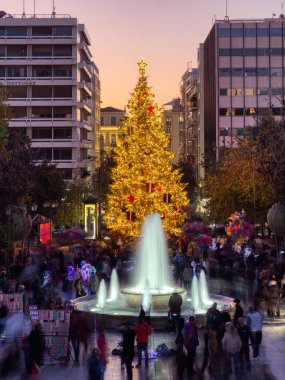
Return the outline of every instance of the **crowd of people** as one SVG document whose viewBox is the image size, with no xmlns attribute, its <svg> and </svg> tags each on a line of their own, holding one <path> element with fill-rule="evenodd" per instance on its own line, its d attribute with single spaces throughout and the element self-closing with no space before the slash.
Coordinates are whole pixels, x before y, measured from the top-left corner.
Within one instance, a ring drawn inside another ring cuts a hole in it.
<svg viewBox="0 0 285 380">
<path fill-rule="evenodd" d="M 280 305 L 285 300 L 285 271 L 284 264 L 276 259 L 274 248 L 266 246 L 265 242 L 257 243 L 255 238 L 249 241 L 237 253 L 231 241 L 224 239 L 216 239 L 214 251 L 207 248 L 194 249 L 181 240 L 173 240 L 170 245 L 170 261 L 174 282 L 190 292 L 193 276 L 199 276 L 202 270 L 206 273 L 211 291 L 234 298 L 235 308 L 233 316 L 223 310 L 219 311 L 215 302 L 208 310 L 206 316 L 206 329 L 203 337 L 196 325 L 195 316 L 191 315 L 187 320 L 181 317 L 182 297 L 175 293 L 171 296 L 169 302 L 168 328 L 175 333 L 177 377 L 181 379 L 187 374 L 190 378 L 205 373 L 207 369 L 214 380 L 227 379 L 232 370 L 237 376 L 246 372 L 250 373 L 252 360 L 259 356 L 259 351 L 262 340 L 262 320 L 264 315 L 273 318 L 281 318 Z M 18 256 L 9 266 L 9 274 L 5 265 L 0 266 L 0 293 L 22 292 L 24 296 L 24 312 L 27 312 L 30 305 L 49 310 L 66 310 L 70 305 L 68 300 L 89 295 L 96 295 L 101 279 L 109 282 L 112 269 L 116 267 L 121 283 L 126 283 L 131 270 L 125 263 L 130 263 L 130 250 L 103 242 L 91 250 L 82 246 L 64 252 L 59 249 L 39 250 L 30 255 L 22 262 Z M 71 357 L 75 366 L 80 364 L 80 353 L 89 369 L 89 380 L 102 379 L 107 365 L 110 352 L 104 329 L 98 327 L 95 349 L 91 343 L 91 337 L 94 333 L 93 320 L 84 314 L 73 310 L 71 314 L 69 336 L 72 348 Z M 138 356 L 136 367 L 142 367 L 142 357 L 146 358 L 144 367 L 148 368 L 148 342 L 153 329 L 147 316 L 141 311 L 136 322 L 132 320 L 121 328 L 123 341 L 121 362 L 128 379 L 133 379 L 133 362 L 136 351 Z M 40 327 L 37 323 L 18 344 L 16 351 L 1 362 L 1 373 L 3 378 L 16 360 L 20 349 L 24 352 L 25 364 L 23 379 L 36 379 L 39 374 L 39 367 L 43 364 L 44 343 Z M 79 273 L 83 261 L 89 263 L 96 269 L 87 281 Z M 0 309 L 0 335 L 2 338 L 8 316 L 8 311 L 3 304 Z M 203 347 L 203 365 L 197 365 L 196 352 L 198 346 Z M 246 248 L 251 247 L 248 255 L 243 254 Z M 246 305 L 247 312 L 245 314 L 242 305 Z"/>
</svg>

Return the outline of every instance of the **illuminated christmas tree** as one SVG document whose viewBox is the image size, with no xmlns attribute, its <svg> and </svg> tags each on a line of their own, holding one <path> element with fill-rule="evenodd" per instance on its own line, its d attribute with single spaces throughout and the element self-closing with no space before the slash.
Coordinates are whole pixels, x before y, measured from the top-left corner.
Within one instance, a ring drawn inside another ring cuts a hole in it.
<svg viewBox="0 0 285 380">
<path fill-rule="evenodd" d="M 171 160 L 174 154 L 168 150 L 169 142 L 169 135 L 164 131 L 161 118 L 161 110 L 154 101 L 154 97 L 147 83 L 146 71 L 147 63 L 142 60 L 138 63 L 139 69 L 139 79 L 128 103 L 127 115 L 123 123 L 122 131 L 119 144 L 115 151 L 116 166 L 112 170 L 112 183 L 107 200 L 107 210 L 105 216 L 105 222 L 108 228 L 119 232 L 127 236 L 138 236 L 144 219 L 149 214 L 157 212 L 161 216 L 165 231 L 172 233 L 180 233 L 179 228 L 185 219 L 185 215 L 181 207 L 189 204 L 184 189 L 185 185 L 180 182 L 181 176 L 180 172 L 172 168 Z"/>
</svg>

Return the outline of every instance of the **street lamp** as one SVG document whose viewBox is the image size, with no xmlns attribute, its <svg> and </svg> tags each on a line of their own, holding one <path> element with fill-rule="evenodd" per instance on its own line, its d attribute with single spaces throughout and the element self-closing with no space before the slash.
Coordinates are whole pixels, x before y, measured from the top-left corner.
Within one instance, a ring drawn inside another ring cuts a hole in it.
<svg viewBox="0 0 285 380">
<path fill-rule="evenodd" d="M 57 208 L 59 205 L 60 204 L 56 201 L 45 201 L 43 205 L 44 208 L 48 208 L 50 211 L 50 243 L 50 247 L 51 249 L 52 233 L 52 221 L 53 213 L 53 209 Z"/>
<path fill-rule="evenodd" d="M 32 204 L 30 204 L 27 209 L 29 214 L 33 213 L 37 211 L 38 205 L 34 203 Z M 27 240 L 27 256 L 29 256 L 30 252 L 30 235 L 31 231 L 28 235 Z"/>
</svg>

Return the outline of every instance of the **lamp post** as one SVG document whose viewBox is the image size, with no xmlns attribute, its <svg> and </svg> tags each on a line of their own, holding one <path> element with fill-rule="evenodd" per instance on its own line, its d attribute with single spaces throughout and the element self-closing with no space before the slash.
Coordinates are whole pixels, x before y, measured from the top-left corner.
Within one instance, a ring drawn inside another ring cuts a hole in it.
<svg viewBox="0 0 285 380">
<path fill-rule="evenodd" d="M 53 209 L 57 208 L 59 205 L 57 201 L 46 201 L 45 203 L 44 201 L 43 207 L 49 209 L 50 225 L 50 248 L 51 250 L 52 234 L 52 225 Z"/>
<path fill-rule="evenodd" d="M 30 206 L 29 204 L 28 210 L 29 214 L 36 212 L 36 211 L 38 207 L 38 205 L 36 204 L 31 204 Z M 29 256 L 30 254 L 30 234 L 29 232 L 27 239 L 27 251 L 26 249 L 27 255 L 25 256 Z"/>
</svg>

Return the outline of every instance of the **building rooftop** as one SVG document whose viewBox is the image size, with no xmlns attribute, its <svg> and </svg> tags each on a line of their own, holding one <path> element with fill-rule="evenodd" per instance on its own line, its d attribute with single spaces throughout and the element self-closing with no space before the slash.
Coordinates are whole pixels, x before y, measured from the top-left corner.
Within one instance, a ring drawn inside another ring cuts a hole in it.
<svg viewBox="0 0 285 380">
<path fill-rule="evenodd" d="M 101 112 L 126 112 L 123 110 L 119 109 L 109 106 L 107 107 L 101 108 Z"/>
</svg>

